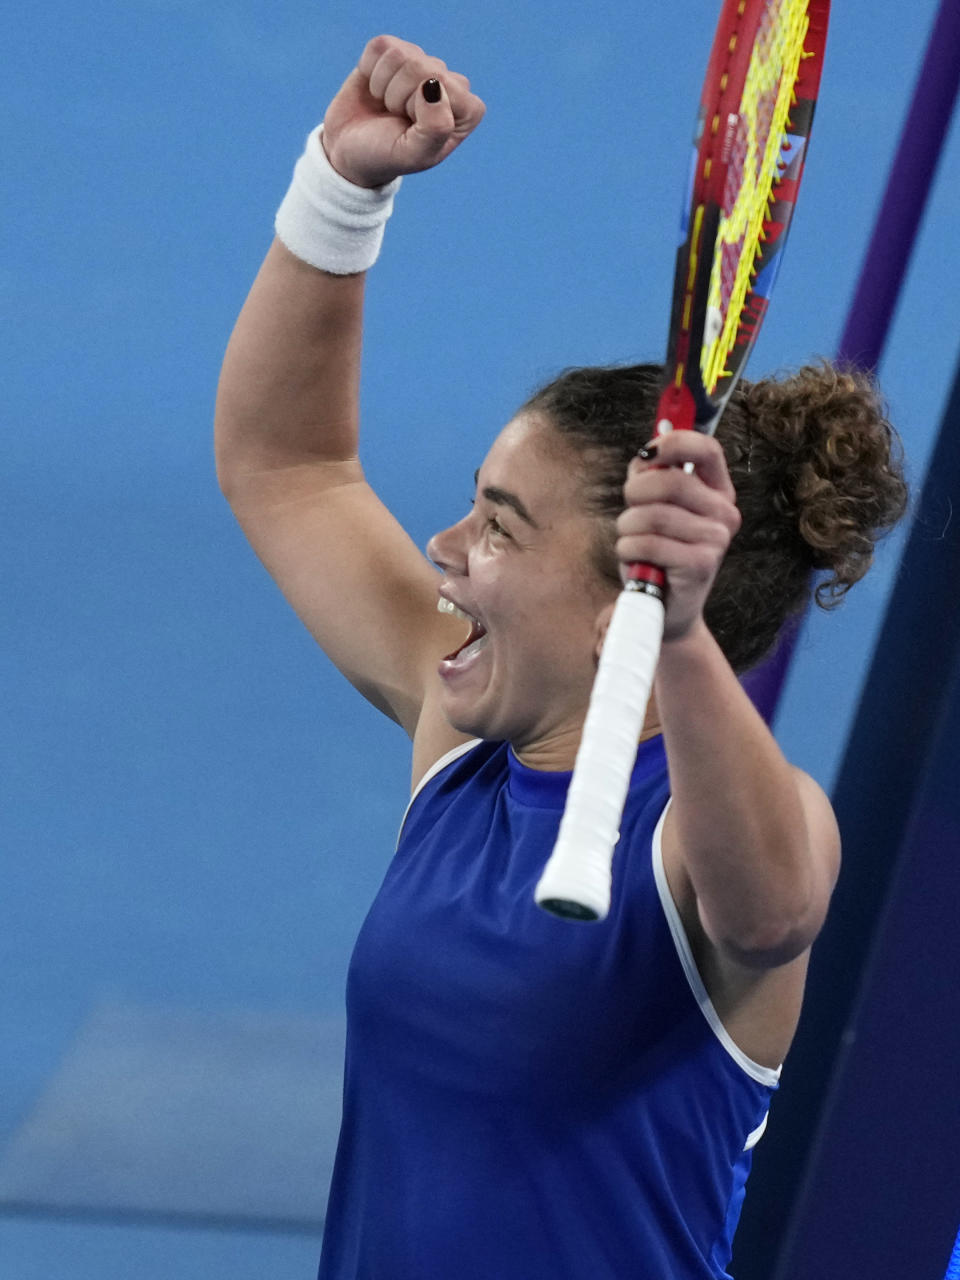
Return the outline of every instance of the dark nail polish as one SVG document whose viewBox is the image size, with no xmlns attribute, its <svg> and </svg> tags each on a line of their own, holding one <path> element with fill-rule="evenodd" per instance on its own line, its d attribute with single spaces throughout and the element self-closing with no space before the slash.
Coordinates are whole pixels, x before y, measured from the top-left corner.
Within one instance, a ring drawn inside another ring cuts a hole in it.
<svg viewBox="0 0 960 1280">
<path fill-rule="evenodd" d="M 434 104 L 440 102 L 442 95 L 442 89 L 440 81 L 436 79 L 429 79 L 422 85 L 422 91 L 424 99 L 429 103 Z"/>
<path fill-rule="evenodd" d="M 637 452 L 637 456 L 644 461 L 649 461 L 655 459 L 658 454 L 658 447 L 656 444 L 642 447 Z"/>
</svg>

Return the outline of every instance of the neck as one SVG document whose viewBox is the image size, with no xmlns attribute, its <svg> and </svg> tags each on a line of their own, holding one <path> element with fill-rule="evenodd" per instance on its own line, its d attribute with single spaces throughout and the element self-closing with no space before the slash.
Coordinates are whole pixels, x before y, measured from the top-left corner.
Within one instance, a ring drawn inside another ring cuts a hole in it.
<svg viewBox="0 0 960 1280">
<path fill-rule="evenodd" d="M 514 754 L 524 766 L 537 770 L 555 772 L 568 771 L 573 769 L 582 734 L 582 722 L 572 729 L 560 730 L 542 739 L 525 743 L 512 743 Z M 654 695 L 650 696 L 642 731 L 638 739 L 638 744 L 660 734 L 662 729 Z"/>
</svg>

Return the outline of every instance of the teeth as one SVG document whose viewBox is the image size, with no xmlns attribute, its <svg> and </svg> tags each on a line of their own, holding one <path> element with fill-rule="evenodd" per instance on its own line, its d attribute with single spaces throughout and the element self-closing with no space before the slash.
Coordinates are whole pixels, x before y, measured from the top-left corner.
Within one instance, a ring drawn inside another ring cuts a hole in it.
<svg viewBox="0 0 960 1280">
<path fill-rule="evenodd" d="M 437 607 L 438 612 L 451 614 L 469 622 L 473 621 L 472 617 L 462 610 L 451 601 L 441 596 L 438 600 Z"/>
</svg>

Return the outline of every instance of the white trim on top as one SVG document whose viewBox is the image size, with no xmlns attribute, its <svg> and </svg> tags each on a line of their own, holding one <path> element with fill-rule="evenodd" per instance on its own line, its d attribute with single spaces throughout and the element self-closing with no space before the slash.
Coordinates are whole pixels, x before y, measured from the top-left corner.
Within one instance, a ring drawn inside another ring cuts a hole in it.
<svg viewBox="0 0 960 1280">
<path fill-rule="evenodd" d="M 652 857 L 654 874 L 661 905 L 689 986 L 705 1018 L 719 1041 L 730 1056 L 751 1078 L 768 1087 L 775 1087 L 780 1079 L 781 1068 L 770 1068 L 755 1062 L 738 1047 L 722 1023 L 711 1001 L 699 972 L 678 910 L 671 893 L 664 868 L 661 838 L 664 821 L 670 804 L 669 799 L 655 829 L 652 842 Z M 759 1140 L 759 1131 L 754 1141 Z"/>
<path fill-rule="evenodd" d="M 483 739 L 472 739 L 449 750 L 430 766 L 413 789 L 411 795 L 400 822 L 397 837 L 398 844 L 407 817 L 413 802 L 429 781 L 450 764 L 480 743 Z"/>
<path fill-rule="evenodd" d="M 744 1152 L 750 1151 L 755 1147 L 762 1137 L 767 1127 L 769 1116 L 768 1110 L 759 1126 L 751 1132 L 748 1136 L 743 1149 Z"/>
</svg>

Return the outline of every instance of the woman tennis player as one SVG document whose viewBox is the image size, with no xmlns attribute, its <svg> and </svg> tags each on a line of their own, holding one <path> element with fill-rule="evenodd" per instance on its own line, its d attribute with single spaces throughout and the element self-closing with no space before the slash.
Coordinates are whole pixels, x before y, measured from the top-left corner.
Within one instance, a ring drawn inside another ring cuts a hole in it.
<svg viewBox="0 0 960 1280">
<path fill-rule="evenodd" d="M 867 380 L 823 366 L 737 389 L 715 439 L 682 431 L 649 446 L 661 371 L 652 366 L 570 370 L 533 396 L 497 436 L 477 473 L 475 504 L 421 554 L 367 486 L 356 454 L 364 273 L 376 257 L 399 177 L 437 165 L 478 126 L 485 109 L 463 76 L 399 38 L 372 40 L 310 139 L 277 217 L 277 235 L 236 326 L 224 364 L 216 417 L 220 481 L 251 543 L 327 654 L 367 698 L 411 735 L 415 789 L 392 864 L 360 934 L 350 969 L 344 1114 L 319 1273 L 324 1280 L 695 1280 L 725 1275 L 749 1166 L 799 1015 L 809 949 L 822 925 L 838 869 L 839 839 L 829 803 L 816 784 L 786 761 L 737 679 L 769 650 L 784 620 L 803 607 L 815 569 L 821 597 L 839 595 L 869 567 L 874 540 L 901 514 L 905 494 L 882 409 Z M 537 909 L 532 893 L 554 842 L 621 563 L 660 564 L 669 579 L 664 643 L 621 828 L 611 913 L 601 925 L 571 925 Z"/>
</svg>

